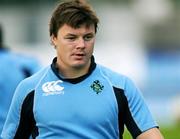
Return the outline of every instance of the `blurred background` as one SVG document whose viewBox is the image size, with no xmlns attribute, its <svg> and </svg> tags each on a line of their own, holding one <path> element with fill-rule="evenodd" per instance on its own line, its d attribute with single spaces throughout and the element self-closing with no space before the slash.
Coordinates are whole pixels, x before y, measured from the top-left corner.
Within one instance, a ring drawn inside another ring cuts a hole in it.
<svg viewBox="0 0 180 139">
<path fill-rule="evenodd" d="M 162 127 L 163 133 L 172 135 L 165 135 L 173 139 L 177 139 L 180 137 L 180 133 L 174 130 L 180 131 L 180 0 L 89 0 L 100 18 L 100 22 L 94 54 L 98 63 L 105 65 L 116 71 L 124 74 L 132 78 L 142 91 L 145 98 L 155 118 Z M 0 24 L 4 25 L 5 39 L 5 44 L 14 51 L 24 53 L 28 55 L 32 55 L 38 59 L 45 66 L 51 63 L 52 58 L 55 56 L 55 52 L 50 43 L 48 28 L 48 25 L 52 11 L 58 1 L 56 0 L 0 0 Z"/>
</svg>

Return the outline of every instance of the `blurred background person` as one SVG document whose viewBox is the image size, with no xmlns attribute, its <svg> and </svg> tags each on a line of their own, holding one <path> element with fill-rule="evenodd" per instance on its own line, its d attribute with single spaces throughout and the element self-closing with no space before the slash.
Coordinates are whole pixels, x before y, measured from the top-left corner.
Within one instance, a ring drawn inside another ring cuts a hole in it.
<svg viewBox="0 0 180 139">
<path fill-rule="evenodd" d="M 7 115 L 12 98 L 16 87 L 20 81 L 30 76 L 41 68 L 41 64 L 34 58 L 26 56 L 21 54 L 17 54 L 9 50 L 4 44 L 4 39 L 3 28 L 1 24 L 0 26 L 0 133 L 2 130 L 2 128 Z"/>
</svg>

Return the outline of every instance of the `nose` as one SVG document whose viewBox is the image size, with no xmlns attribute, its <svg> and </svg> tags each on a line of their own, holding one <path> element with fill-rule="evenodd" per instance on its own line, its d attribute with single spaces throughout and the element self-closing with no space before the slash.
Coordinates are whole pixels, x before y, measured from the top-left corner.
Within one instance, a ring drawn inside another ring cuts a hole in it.
<svg viewBox="0 0 180 139">
<path fill-rule="evenodd" d="M 79 38 L 77 46 L 77 48 L 82 48 L 80 49 L 85 48 L 85 40 L 83 38 Z"/>
</svg>

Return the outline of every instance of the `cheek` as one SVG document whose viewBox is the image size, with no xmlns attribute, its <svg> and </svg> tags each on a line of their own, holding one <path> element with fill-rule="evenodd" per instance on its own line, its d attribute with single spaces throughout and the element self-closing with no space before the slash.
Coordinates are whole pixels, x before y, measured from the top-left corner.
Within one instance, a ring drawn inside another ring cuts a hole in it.
<svg viewBox="0 0 180 139">
<path fill-rule="evenodd" d="M 65 57 L 70 55 L 73 49 L 71 46 L 64 44 L 62 44 L 58 46 L 57 50 L 59 55 Z"/>
<path fill-rule="evenodd" d="M 92 42 L 88 44 L 87 47 L 89 51 L 93 51 L 94 49 L 94 42 Z"/>
</svg>

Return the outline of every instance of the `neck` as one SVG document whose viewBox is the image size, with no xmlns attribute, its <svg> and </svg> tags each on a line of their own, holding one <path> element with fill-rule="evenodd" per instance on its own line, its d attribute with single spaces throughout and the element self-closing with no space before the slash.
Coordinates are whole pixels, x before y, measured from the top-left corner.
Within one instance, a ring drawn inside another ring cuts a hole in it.
<svg viewBox="0 0 180 139">
<path fill-rule="evenodd" d="M 61 64 L 57 62 L 57 65 L 56 66 L 58 67 L 60 75 L 64 78 L 66 79 L 70 79 L 77 78 L 84 75 L 88 73 L 91 61 L 90 60 L 87 64 L 81 67 L 74 67 L 68 68 L 70 67 L 65 67 L 61 66 Z"/>
</svg>

